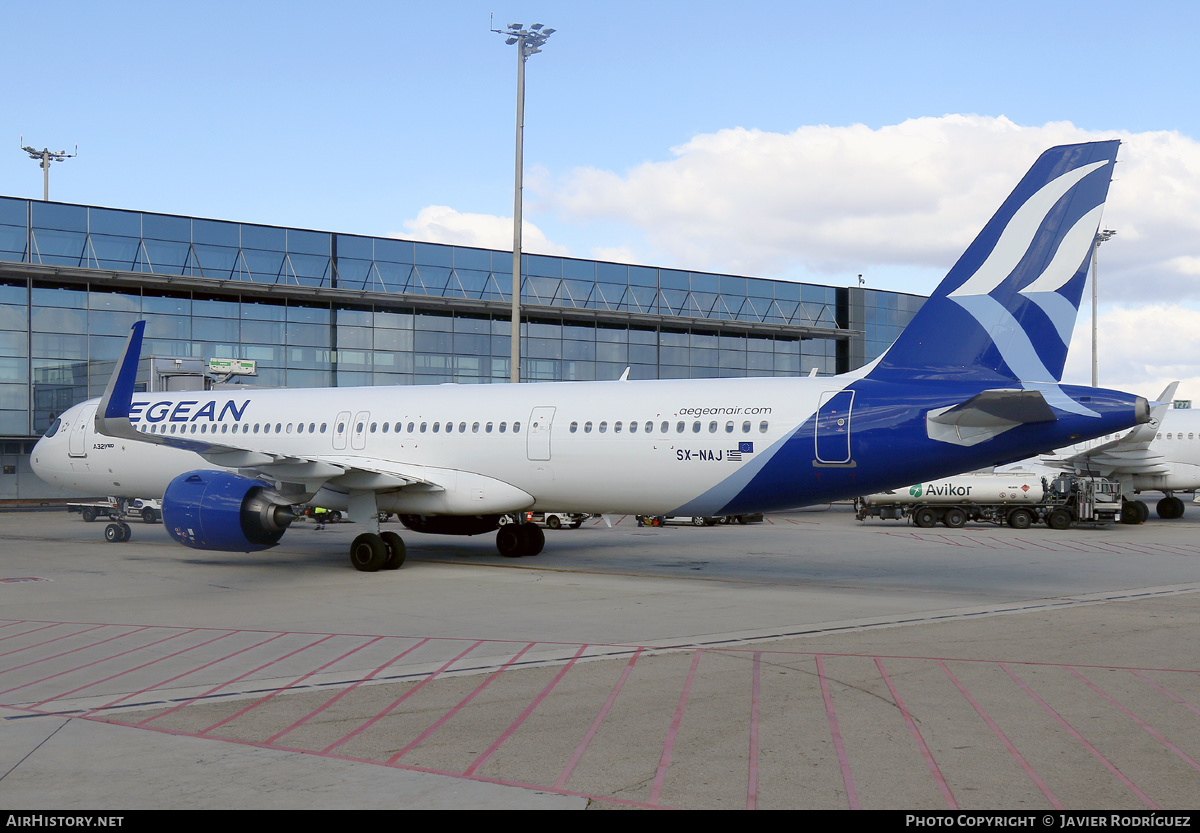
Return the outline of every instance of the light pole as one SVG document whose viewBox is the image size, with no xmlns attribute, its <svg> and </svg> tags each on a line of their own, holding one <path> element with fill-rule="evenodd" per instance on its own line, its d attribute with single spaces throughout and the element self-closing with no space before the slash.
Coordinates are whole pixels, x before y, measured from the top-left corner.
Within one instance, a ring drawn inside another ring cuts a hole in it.
<svg viewBox="0 0 1200 833">
<path fill-rule="evenodd" d="M 1098 365 L 1097 361 L 1098 323 L 1097 319 L 1098 313 L 1098 261 L 1097 254 L 1099 246 L 1117 234 L 1116 230 L 1106 229 L 1098 232 L 1094 240 L 1092 252 L 1092 303 L 1091 307 L 1092 325 L 1092 343 L 1091 347 L 1092 361 L 1092 387 L 1098 387 Z"/>
<path fill-rule="evenodd" d="M 69 154 L 65 151 L 52 152 L 45 148 L 39 151 L 30 146 L 23 146 L 21 149 L 29 154 L 31 159 L 40 160 L 44 175 L 44 193 L 43 200 L 48 202 L 48 188 L 50 163 L 78 156 L 78 145 L 74 154 Z"/>
<path fill-rule="evenodd" d="M 514 201 L 514 226 L 511 354 L 510 381 L 515 383 L 520 381 L 520 317 L 523 163 L 523 139 L 525 72 L 525 62 L 528 57 L 541 51 L 540 48 L 556 30 L 537 22 L 526 29 L 519 23 L 513 23 L 505 30 L 491 29 L 496 33 L 506 35 L 506 45 L 517 45 L 517 100 Z"/>
</svg>

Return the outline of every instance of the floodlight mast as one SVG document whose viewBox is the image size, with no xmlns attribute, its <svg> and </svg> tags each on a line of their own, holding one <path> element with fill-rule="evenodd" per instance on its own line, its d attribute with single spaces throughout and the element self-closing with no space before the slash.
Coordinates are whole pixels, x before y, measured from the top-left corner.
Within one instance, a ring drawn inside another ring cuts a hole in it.
<svg viewBox="0 0 1200 833">
<path fill-rule="evenodd" d="M 512 316 L 510 363 L 510 381 L 516 383 L 520 381 L 520 317 L 523 171 L 523 136 L 525 81 L 525 62 L 528 57 L 539 52 L 546 41 L 556 30 L 538 22 L 525 29 L 521 23 L 512 23 L 504 30 L 492 28 L 493 32 L 506 36 L 506 45 L 517 45 L 517 100 L 514 201 L 514 220 Z"/>
<path fill-rule="evenodd" d="M 40 165 L 44 173 L 44 190 L 43 201 L 48 201 L 50 163 L 72 158 L 78 155 L 78 145 L 75 145 L 75 153 L 68 153 L 64 150 L 55 152 L 49 151 L 47 147 L 39 151 L 31 146 L 21 146 L 22 150 L 28 153 L 31 159 L 40 160 Z"/>
<path fill-rule="evenodd" d="M 1092 330 L 1092 341 L 1091 348 L 1092 370 L 1091 387 L 1098 387 L 1098 363 L 1097 354 L 1098 332 L 1098 250 L 1101 244 L 1113 238 L 1118 233 L 1111 229 L 1105 229 L 1097 232 L 1092 249 L 1092 295 L 1091 302 Z"/>
</svg>

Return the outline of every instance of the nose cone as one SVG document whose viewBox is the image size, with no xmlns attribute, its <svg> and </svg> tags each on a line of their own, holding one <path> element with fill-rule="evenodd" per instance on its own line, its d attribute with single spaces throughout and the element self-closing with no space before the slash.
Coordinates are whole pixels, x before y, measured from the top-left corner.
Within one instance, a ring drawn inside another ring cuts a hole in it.
<svg viewBox="0 0 1200 833">
<path fill-rule="evenodd" d="M 50 456 L 49 441 L 44 437 L 37 441 L 31 453 L 30 464 L 35 475 L 46 482 L 52 484 L 56 483 L 53 472 L 48 463 Z"/>
<path fill-rule="evenodd" d="M 30 457 L 31 467 L 37 477 L 52 485 L 60 485 L 60 476 L 66 463 L 66 453 L 67 431 L 63 430 L 65 420 L 61 417 L 54 420 L 44 434 L 35 444 Z M 67 411 L 62 417 L 70 417 L 74 409 Z"/>
</svg>

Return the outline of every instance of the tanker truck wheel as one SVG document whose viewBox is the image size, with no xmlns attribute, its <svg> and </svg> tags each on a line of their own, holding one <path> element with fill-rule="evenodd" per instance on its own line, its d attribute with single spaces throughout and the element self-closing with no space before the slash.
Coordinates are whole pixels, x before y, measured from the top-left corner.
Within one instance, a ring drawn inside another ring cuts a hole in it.
<svg viewBox="0 0 1200 833">
<path fill-rule="evenodd" d="M 931 528 L 935 526 L 938 520 L 937 513 L 932 509 L 925 507 L 916 511 L 913 515 L 913 520 L 915 525 L 921 528 Z"/>
<path fill-rule="evenodd" d="M 942 520 L 946 527 L 951 528 L 960 528 L 966 523 L 966 515 L 964 511 L 956 507 L 952 507 L 944 513 Z"/>
<path fill-rule="evenodd" d="M 1020 530 L 1025 530 L 1030 528 L 1033 522 L 1033 518 L 1031 514 L 1028 510 L 1018 509 L 1012 512 L 1008 518 L 1008 523 L 1012 528 Z"/>
<path fill-rule="evenodd" d="M 1056 530 L 1065 530 L 1069 528 L 1072 520 L 1071 515 L 1066 509 L 1058 508 L 1050 512 L 1045 521 L 1049 527 Z"/>
</svg>

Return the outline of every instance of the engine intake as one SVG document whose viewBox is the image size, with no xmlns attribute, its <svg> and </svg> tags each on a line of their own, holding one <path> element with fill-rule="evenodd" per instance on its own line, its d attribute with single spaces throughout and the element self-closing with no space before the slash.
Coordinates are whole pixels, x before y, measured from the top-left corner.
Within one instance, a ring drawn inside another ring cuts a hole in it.
<svg viewBox="0 0 1200 833">
<path fill-rule="evenodd" d="M 298 517 L 284 498 L 260 481 L 227 472 L 207 470 L 197 470 L 177 476 L 167 487 L 162 504 L 163 522 L 172 538 L 185 546 L 205 550 L 252 552 L 275 546 L 292 521 Z"/>
</svg>

